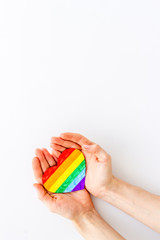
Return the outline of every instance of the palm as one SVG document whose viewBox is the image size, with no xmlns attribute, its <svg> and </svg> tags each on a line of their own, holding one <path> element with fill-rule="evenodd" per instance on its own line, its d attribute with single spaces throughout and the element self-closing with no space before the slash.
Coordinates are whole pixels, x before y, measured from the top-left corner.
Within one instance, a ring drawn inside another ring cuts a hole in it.
<svg viewBox="0 0 160 240">
<path fill-rule="evenodd" d="M 57 213 L 67 218 L 71 219 L 76 217 L 76 215 L 78 215 L 90 208 L 90 207 L 92 204 L 89 193 L 88 193 L 85 188 L 84 190 L 69 193 L 61 194 L 56 194 L 57 199 L 56 206 L 58 210 L 58 212 Z M 55 197 L 54 194 L 49 194 L 53 197 Z M 53 211 L 54 213 L 54 208 Z"/>
<path fill-rule="evenodd" d="M 36 156 L 33 160 L 33 169 L 35 177 L 38 183 L 39 184 L 35 184 L 35 186 L 38 190 L 39 194 L 39 197 L 52 212 L 55 212 L 61 215 L 70 219 L 72 219 L 83 211 L 88 211 L 93 205 L 89 194 L 85 189 L 83 190 L 69 193 L 61 194 L 54 194 L 48 191 L 46 191 L 42 185 L 42 178 L 43 174 L 46 170 L 48 168 L 54 165 L 56 165 L 56 162 L 52 155 L 45 149 L 42 150 L 38 149 L 36 151 Z"/>
</svg>

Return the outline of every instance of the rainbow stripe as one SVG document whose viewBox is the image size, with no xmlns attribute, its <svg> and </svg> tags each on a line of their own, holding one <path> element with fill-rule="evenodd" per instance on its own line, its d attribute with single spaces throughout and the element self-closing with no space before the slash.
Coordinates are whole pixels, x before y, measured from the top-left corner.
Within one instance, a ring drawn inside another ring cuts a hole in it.
<svg viewBox="0 0 160 240">
<path fill-rule="evenodd" d="M 55 193 L 63 193 L 75 191 L 79 190 L 84 189 L 85 183 L 85 174 L 86 166 L 84 156 L 80 150 L 76 149 L 66 149 L 61 155 L 58 160 L 58 166 L 57 166 L 55 171 L 48 177 L 43 182 L 44 187 L 49 191 Z M 46 173 L 48 169 L 47 168 Z"/>
</svg>

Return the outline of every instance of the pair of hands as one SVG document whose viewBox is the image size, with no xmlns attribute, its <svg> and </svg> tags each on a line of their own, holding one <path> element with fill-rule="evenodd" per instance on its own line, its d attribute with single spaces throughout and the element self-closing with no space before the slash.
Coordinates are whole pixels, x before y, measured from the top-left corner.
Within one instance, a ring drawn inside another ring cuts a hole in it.
<svg viewBox="0 0 160 240">
<path fill-rule="evenodd" d="M 50 211 L 61 215 L 74 221 L 81 216 L 90 212 L 94 211 L 94 206 L 90 197 L 89 192 L 93 195 L 99 198 L 103 198 L 104 193 L 109 189 L 113 188 L 114 177 L 113 179 L 112 173 L 111 158 L 109 154 L 107 153 L 98 145 L 79 134 L 75 133 L 63 133 L 58 137 L 52 137 L 50 146 L 52 149 L 52 155 L 45 149 L 36 149 L 35 154 L 37 156 L 33 158 L 32 165 L 35 178 L 37 182 L 34 186 L 37 191 L 39 199 L 48 207 Z M 86 168 L 85 189 L 80 191 L 62 194 L 54 194 L 49 192 L 43 187 L 42 182 L 42 177 L 47 168 L 56 165 L 57 160 L 62 152 L 68 148 L 76 148 L 82 151 L 85 157 L 86 161 Z"/>
</svg>

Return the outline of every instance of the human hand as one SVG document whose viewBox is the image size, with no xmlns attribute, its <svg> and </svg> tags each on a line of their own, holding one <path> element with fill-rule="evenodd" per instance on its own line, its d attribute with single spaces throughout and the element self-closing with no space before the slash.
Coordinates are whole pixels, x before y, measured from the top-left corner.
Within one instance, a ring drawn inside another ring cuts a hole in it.
<svg viewBox="0 0 160 240">
<path fill-rule="evenodd" d="M 112 171 L 111 158 L 109 154 L 98 145 L 79 134 L 75 133 L 63 133 L 58 137 L 52 137 L 51 139 L 51 143 L 52 153 L 56 160 L 60 156 L 61 152 L 62 152 L 67 148 L 77 148 L 81 150 L 85 157 L 86 161 L 86 171 L 85 186 L 87 190 L 95 196 L 101 198 L 103 198 L 103 194 L 109 189 L 111 189 L 114 181 L 114 177 L 112 175 Z"/>
<path fill-rule="evenodd" d="M 53 157 L 46 149 L 36 149 L 36 157 L 34 157 L 32 162 L 33 170 L 37 183 L 33 185 L 37 191 L 39 199 L 48 207 L 51 212 L 59 214 L 65 217 L 71 219 L 77 229 L 80 233 L 86 240 L 101 239 L 113 239 L 117 240 L 124 239 L 109 225 L 105 222 L 97 212 L 94 207 L 89 194 L 86 189 L 74 192 L 68 193 L 61 193 L 63 194 L 57 193 L 57 194 L 46 191 L 42 184 L 42 177 L 44 172 L 50 167 L 56 165 L 56 159 L 61 153 L 53 149 L 53 154 L 55 153 L 57 157 Z M 80 146 L 72 142 L 72 147 L 80 148 Z M 62 147 L 59 145 L 57 145 L 62 152 L 67 147 Z M 68 144 L 68 141 L 64 141 L 64 145 Z"/>
<path fill-rule="evenodd" d="M 35 178 L 37 182 L 34 186 L 37 191 L 38 195 L 38 197 L 48 208 L 51 212 L 59 214 L 73 221 L 74 221 L 81 216 L 82 216 L 89 213 L 87 212 L 91 212 L 94 211 L 94 207 L 91 199 L 89 194 L 86 189 L 74 192 L 69 193 L 55 194 L 48 191 L 43 187 L 42 182 L 42 177 L 44 172 L 50 167 L 56 165 L 56 163 L 55 158 L 46 150 L 48 149 L 36 149 L 35 153 L 36 157 L 33 158 L 32 165 Z"/>
</svg>

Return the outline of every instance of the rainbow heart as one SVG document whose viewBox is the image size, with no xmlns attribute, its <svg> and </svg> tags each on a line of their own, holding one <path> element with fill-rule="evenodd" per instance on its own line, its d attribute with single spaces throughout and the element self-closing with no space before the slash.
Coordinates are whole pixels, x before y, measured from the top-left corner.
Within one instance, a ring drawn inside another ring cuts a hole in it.
<svg viewBox="0 0 160 240">
<path fill-rule="evenodd" d="M 84 189 L 85 183 L 85 173 L 86 167 L 84 155 L 83 156 L 82 152 L 77 149 L 71 148 L 69 148 L 62 152 L 62 154 L 60 155 L 56 166 L 53 166 L 47 169 L 44 173 L 42 179 L 43 184 L 45 188 L 49 191 L 53 193 L 62 193 L 71 192 Z"/>
</svg>

